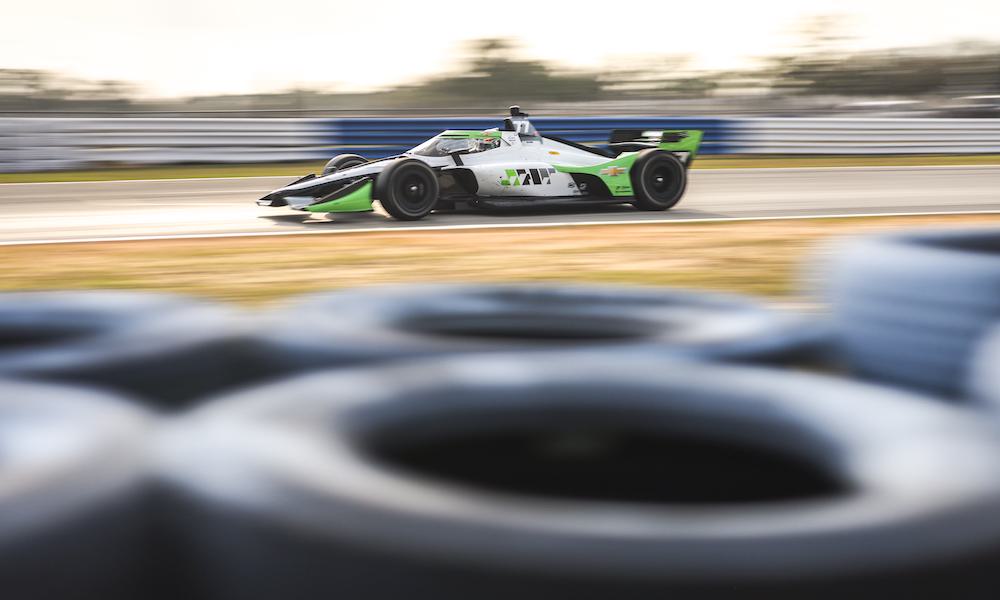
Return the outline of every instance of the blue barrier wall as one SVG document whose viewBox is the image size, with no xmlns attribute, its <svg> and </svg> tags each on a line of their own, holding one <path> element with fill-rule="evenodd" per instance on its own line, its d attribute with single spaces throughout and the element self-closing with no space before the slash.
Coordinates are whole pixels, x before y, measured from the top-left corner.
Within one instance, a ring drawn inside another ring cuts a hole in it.
<svg viewBox="0 0 1000 600">
<path fill-rule="evenodd" d="M 447 129 L 485 129 L 498 126 L 503 118 L 461 117 L 453 118 L 332 118 L 328 119 L 270 118 L 0 118 L 0 172 L 85 168 L 115 164 L 244 163 L 319 161 L 341 153 L 357 153 L 373 159 L 400 153 Z M 698 129 L 704 131 L 703 154 L 798 155 L 955 154 L 1000 153 L 1000 119 L 739 118 L 700 118 L 595 116 L 591 117 L 539 117 L 532 120 L 541 133 L 597 145 L 607 143 L 612 129 Z"/>
<path fill-rule="evenodd" d="M 480 130 L 500 126 L 501 118 L 428 118 L 424 119 L 376 118 L 327 119 L 319 123 L 326 135 L 326 141 L 341 152 L 362 154 L 374 158 L 398 154 L 447 129 L 473 129 Z M 584 143 L 604 144 L 608 142 L 612 129 L 699 129 L 705 132 L 702 150 L 703 154 L 721 154 L 733 152 L 727 143 L 731 120 L 716 118 L 624 117 L 538 117 L 531 120 L 541 133 Z"/>
</svg>

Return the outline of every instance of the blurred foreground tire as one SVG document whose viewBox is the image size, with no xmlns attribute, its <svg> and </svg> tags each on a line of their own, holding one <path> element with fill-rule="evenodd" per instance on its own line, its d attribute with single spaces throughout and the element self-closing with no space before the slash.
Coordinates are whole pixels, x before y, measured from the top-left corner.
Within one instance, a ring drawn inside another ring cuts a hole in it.
<svg viewBox="0 0 1000 600">
<path fill-rule="evenodd" d="M 281 312 L 280 322 L 269 329 L 270 358 L 300 368 L 369 363 L 395 358 L 472 352 L 583 347 L 601 350 L 646 350 L 660 354 L 746 362 L 788 362 L 814 359 L 827 341 L 825 330 L 802 316 L 770 310 L 752 301 L 737 297 L 675 290 L 666 288 L 533 285 L 424 285 L 375 287 L 306 296 Z"/>
<path fill-rule="evenodd" d="M 973 349 L 991 324 L 1000 319 L 1000 229 L 987 229 L 920 231 L 874 237 L 850 242 L 836 250 L 825 276 L 828 280 L 828 298 L 833 310 L 833 324 L 848 363 L 859 375 L 955 398 L 962 396 Z"/>
<path fill-rule="evenodd" d="M 1000 322 L 995 326 L 979 346 L 973 359 L 970 371 L 969 396 L 982 404 L 995 411 L 1000 411 Z"/>
<path fill-rule="evenodd" d="M 160 471 L 174 501 L 165 513 L 185 535 L 192 579 L 204 597 L 233 599 L 318 598 L 554 599 L 565 598 L 993 598 L 1000 578 L 1000 444 L 995 426 L 959 409 L 911 394 L 810 375 L 701 363 L 549 355 L 527 359 L 495 356 L 488 364 L 476 357 L 312 374 L 220 400 L 189 416 L 167 440 Z"/>
<path fill-rule="evenodd" d="M 220 306 L 162 294 L 123 292 L 67 292 L 10 293 L 0 295 L 0 373 L 25 378 L 86 383 L 130 392 L 161 406 L 182 404 L 201 395 L 258 379 L 268 374 L 265 362 L 258 363 L 247 321 L 239 312 Z"/>
<path fill-rule="evenodd" d="M 144 548 L 143 479 L 146 470 L 144 447 L 150 423 L 144 412 L 103 393 L 58 386 L 0 380 L 0 596 L 6 600 L 119 599 L 149 597 L 148 591 L 140 588 L 141 555 Z"/>
</svg>

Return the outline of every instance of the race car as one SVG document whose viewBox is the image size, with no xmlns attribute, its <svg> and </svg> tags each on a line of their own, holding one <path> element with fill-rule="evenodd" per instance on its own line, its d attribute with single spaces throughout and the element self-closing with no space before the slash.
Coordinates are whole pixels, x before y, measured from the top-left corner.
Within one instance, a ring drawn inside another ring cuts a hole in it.
<svg viewBox="0 0 1000 600">
<path fill-rule="evenodd" d="M 448 130 L 402 154 L 370 161 L 356 154 L 342 154 L 330 160 L 320 175 L 310 174 L 257 200 L 259 206 L 291 208 L 316 213 L 362 212 L 372 210 L 376 199 L 390 216 L 403 220 L 418 220 L 437 210 L 454 208 L 460 204 L 475 207 L 517 207 L 564 203 L 631 203 L 641 210 L 666 210 L 677 204 L 686 189 L 688 169 L 697 154 L 703 132 L 694 130 L 669 131 L 614 130 L 607 148 L 592 147 L 557 137 L 540 135 L 520 107 L 512 106 L 502 126 L 484 131 Z"/>
</svg>

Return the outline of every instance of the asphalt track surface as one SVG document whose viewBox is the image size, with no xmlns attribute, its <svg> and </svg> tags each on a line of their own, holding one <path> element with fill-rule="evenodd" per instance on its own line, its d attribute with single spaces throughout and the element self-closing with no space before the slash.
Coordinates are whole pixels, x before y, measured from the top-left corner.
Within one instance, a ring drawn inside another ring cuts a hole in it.
<svg viewBox="0 0 1000 600">
<path fill-rule="evenodd" d="M 284 208 L 258 207 L 253 201 L 272 189 L 289 183 L 294 177 L 272 177 L 19 184 L 0 184 L 0 245 L 128 239 L 275 235 L 417 229 L 456 229 L 617 223 L 668 222 L 905 214 L 1000 213 L 1000 166 L 972 166 L 964 167 L 882 167 L 692 170 L 686 197 L 669 212 L 641 212 L 628 205 L 601 207 L 436 213 L 418 222 L 396 222 L 380 212 L 314 216 Z"/>
</svg>

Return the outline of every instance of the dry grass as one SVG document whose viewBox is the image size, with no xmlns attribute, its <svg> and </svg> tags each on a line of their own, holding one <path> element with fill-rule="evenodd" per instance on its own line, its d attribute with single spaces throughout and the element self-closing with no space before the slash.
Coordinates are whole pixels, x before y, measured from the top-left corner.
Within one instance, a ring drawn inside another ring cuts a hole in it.
<svg viewBox="0 0 1000 600">
<path fill-rule="evenodd" d="M 940 224 L 1000 223 L 998 215 L 937 217 L 894 217 L 690 224 L 680 223 L 502 230 L 398 232 L 251 238 L 119 242 L 5 247 L 0 252 L 0 290 L 114 288 L 172 291 L 251 304 L 267 303 L 286 296 L 315 290 L 383 283 L 442 281 L 560 281 L 674 285 L 741 292 L 793 300 L 801 287 L 802 266 L 821 241 L 832 236 L 904 226 L 924 226 Z"/>
</svg>

